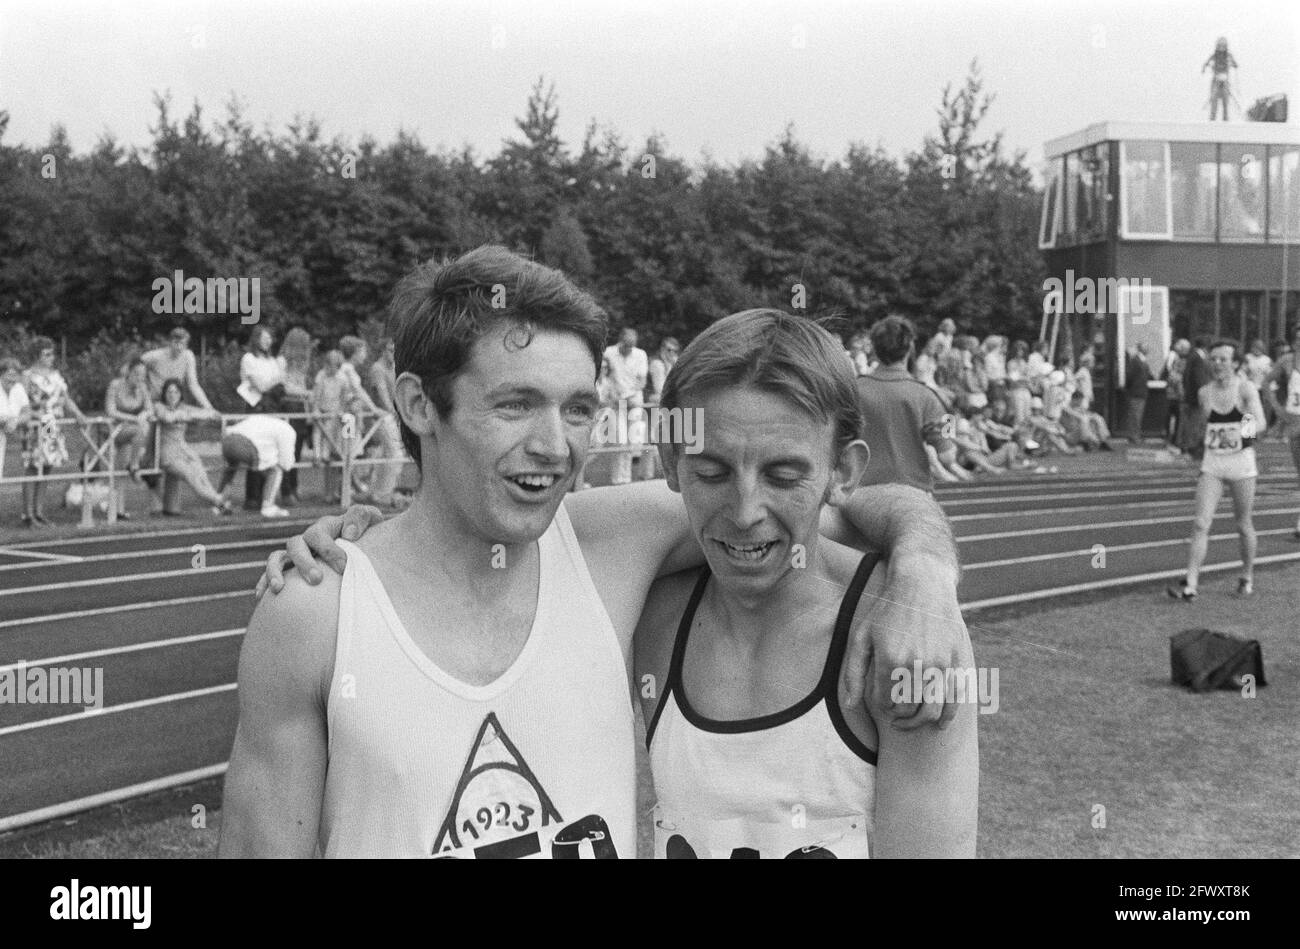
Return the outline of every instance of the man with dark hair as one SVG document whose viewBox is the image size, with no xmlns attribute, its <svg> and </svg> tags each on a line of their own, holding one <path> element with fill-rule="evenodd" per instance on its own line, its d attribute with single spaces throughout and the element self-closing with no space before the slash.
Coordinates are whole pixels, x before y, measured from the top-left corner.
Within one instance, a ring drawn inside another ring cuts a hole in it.
<svg viewBox="0 0 1300 949">
<path fill-rule="evenodd" d="M 262 598 L 249 624 L 239 665 L 240 719 L 227 777 L 221 847 L 222 855 L 448 855 L 472 857 L 577 856 L 583 841 L 600 857 L 635 853 L 635 780 L 630 676 L 631 636 L 653 580 L 705 562 L 682 503 L 661 481 L 565 495 L 585 456 L 598 406 L 595 383 L 607 321 L 596 303 L 559 273 L 497 247 L 484 247 L 439 266 L 424 266 L 400 285 L 390 312 L 402 438 L 422 468 L 421 484 L 408 510 L 385 522 L 369 507 L 319 521 L 311 538 L 341 576 L 319 570 L 301 537 L 289 543 L 300 569 L 281 585 L 282 552 L 271 557 L 268 581 L 279 595 Z M 874 696 L 889 694 L 890 670 L 917 661 L 946 668 L 957 666 L 962 641 L 955 597 L 955 553 L 941 510 L 922 494 L 901 489 L 855 493 L 826 524 L 827 536 L 891 549 L 887 581 L 871 616 L 851 638 L 840 681 L 846 705 L 860 702 L 869 652 L 875 656 Z M 922 706 L 925 720 L 954 715 L 952 704 Z M 326 543 L 346 526 L 359 542 Z"/>
<path fill-rule="evenodd" d="M 871 331 L 871 343 L 881 362 L 872 375 L 857 378 L 856 385 L 865 421 L 865 436 L 871 454 L 862 485 L 902 484 L 929 491 L 934 489 L 926 445 L 932 446 L 945 469 L 956 464 L 954 420 L 934 392 L 910 374 L 907 365 L 914 350 L 916 334 L 913 324 L 901 316 L 891 315 L 875 324 Z"/>
</svg>

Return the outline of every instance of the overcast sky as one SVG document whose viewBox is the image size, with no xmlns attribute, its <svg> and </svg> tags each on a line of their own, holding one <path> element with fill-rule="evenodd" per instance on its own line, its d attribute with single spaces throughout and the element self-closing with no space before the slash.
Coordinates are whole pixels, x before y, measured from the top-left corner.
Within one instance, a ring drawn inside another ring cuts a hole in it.
<svg viewBox="0 0 1300 949">
<path fill-rule="evenodd" d="M 100 3 L 0 0 L 0 107 L 12 115 L 6 141 L 40 145 L 55 122 L 65 125 L 78 152 L 108 131 L 131 145 L 148 142 L 152 91 L 171 91 L 175 112 L 185 112 L 196 98 L 214 118 L 234 91 L 254 124 L 280 128 L 296 114 L 317 115 L 328 136 L 391 138 L 400 127 L 413 131 L 429 146 L 473 146 L 480 155 L 494 153 L 523 110 L 529 88 L 540 74 L 555 82 L 564 139 L 575 145 L 593 117 L 637 145 L 651 132 L 663 133 L 671 152 L 696 161 L 706 153 L 726 163 L 757 155 L 793 121 L 798 137 L 824 158 L 840 157 L 850 141 L 880 144 L 896 156 L 918 145 L 935 124 L 934 109 L 945 81 L 960 82 L 971 59 L 978 56 L 989 90 L 998 96 L 986 124 L 1037 163 L 1045 140 L 1103 120 L 1204 120 L 1210 80 L 1199 69 L 1222 34 L 1240 65 L 1238 99 L 1245 105 L 1266 93 L 1289 92 L 1293 114 L 1300 108 L 1300 1 L 1278 0 L 1156 2 L 1152 0 L 922 0 L 918 2 L 763 2 L 759 0 L 520 0 L 400 0 L 291 2 L 232 0 Z"/>
</svg>

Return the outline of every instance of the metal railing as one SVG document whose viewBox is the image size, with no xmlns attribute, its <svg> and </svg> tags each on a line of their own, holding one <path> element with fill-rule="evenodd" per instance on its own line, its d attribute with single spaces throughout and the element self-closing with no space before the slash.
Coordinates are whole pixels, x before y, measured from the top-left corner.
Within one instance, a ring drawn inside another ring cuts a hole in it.
<svg viewBox="0 0 1300 949">
<path fill-rule="evenodd" d="M 29 483 L 79 482 L 86 488 L 94 481 L 107 481 L 107 523 L 116 524 L 120 501 L 120 484 L 137 476 L 167 475 L 161 463 L 161 441 L 156 420 L 146 422 L 139 437 L 149 446 L 149 457 L 133 470 L 119 467 L 119 442 L 122 431 L 137 423 L 100 415 L 79 420 L 71 418 L 50 418 L 28 421 L 18 429 L 46 429 L 42 436 L 49 437 L 51 428 L 76 426 L 84 444 L 77 453 L 69 438 L 65 437 L 71 470 L 54 469 L 13 477 L 6 476 L 0 466 L 0 488 Z M 300 413 L 224 413 L 213 419 L 195 419 L 183 424 L 201 425 L 208 420 L 219 423 L 219 442 L 229 426 L 249 418 L 269 415 L 283 420 L 338 421 L 337 433 L 328 425 L 317 425 L 315 430 L 322 444 L 329 449 L 328 457 L 314 452 L 313 460 L 295 462 L 294 469 L 341 468 L 340 501 L 344 509 L 353 501 L 353 474 L 356 469 L 372 470 L 383 465 L 403 466 L 413 461 L 399 443 L 397 456 L 381 458 L 363 456 L 384 424 L 385 414 L 358 417 L 355 413 Z M 649 442 L 592 445 L 589 455 L 629 454 L 636 458 L 657 452 L 656 444 Z M 80 527 L 94 526 L 94 505 L 98 503 L 89 490 L 82 490 Z"/>
</svg>

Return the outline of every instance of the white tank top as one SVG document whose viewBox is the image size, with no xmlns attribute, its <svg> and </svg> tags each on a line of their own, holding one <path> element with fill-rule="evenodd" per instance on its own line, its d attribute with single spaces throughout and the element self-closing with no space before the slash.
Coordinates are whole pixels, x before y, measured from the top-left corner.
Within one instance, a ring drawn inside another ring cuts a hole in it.
<svg viewBox="0 0 1300 949">
<path fill-rule="evenodd" d="M 625 662 L 614 631 L 590 577 L 563 504 L 539 543 L 540 576 L 536 617 L 524 647 L 510 668 L 491 684 L 475 687 L 452 677 L 431 661 L 406 632 L 368 557 L 352 543 L 340 542 L 349 555 L 340 592 L 335 666 L 327 705 L 328 761 L 318 848 L 327 857 L 635 857 L 635 757 L 632 704 Z"/>
<path fill-rule="evenodd" d="M 876 752 L 863 744 L 849 729 L 838 704 L 837 682 L 855 609 L 879 556 L 869 553 L 862 561 L 841 604 L 821 679 L 812 693 L 790 709 L 757 718 L 735 721 L 713 721 L 695 712 L 682 688 L 682 667 L 691 624 L 710 575 L 704 567 L 679 626 L 665 690 L 647 733 L 657 801 L 655 813 L 655 858 L 868 858 L 873 823 Z"/>
</svg>

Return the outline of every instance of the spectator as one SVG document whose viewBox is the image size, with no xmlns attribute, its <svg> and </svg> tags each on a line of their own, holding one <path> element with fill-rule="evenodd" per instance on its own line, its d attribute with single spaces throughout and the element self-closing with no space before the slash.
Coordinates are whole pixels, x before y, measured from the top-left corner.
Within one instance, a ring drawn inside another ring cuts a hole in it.
<svg viewBox="0 0 1300 949">
<path fill-rule="evenodd" d="M 86 417 L 71 398 L 66 381 L 55 365 L 55 349 L 53 341 L 47 337 L 37 337 L 32 341 L 36 359 L 23 378 L 31 416 L 23 443 L 24 466 L 28 476 L 40 476 L 67 463 L 69 457 L 60 420 L 69 412 L 84 426 L 88 423 Z M 24 513 L 22 519 L 25 526 L 48 525 L 40 505 L 44 486 L 40 481 L 30 481 L 23 484 Z"/>
<path fill-rule="evenodd" d="M 873 374 L 856 379 L 858 399 L 864 415 L 866 438 L 871 454 L 862 484 L 902 483 L 928 491 L 933 489 L 932 473 L 924 446 L 929 445 L 934 449 L 941 464 L 948 470 L 956 466 L 956 447 L 952 440 L 953 420 L 936 394 L 907 372 L 907 364 L 915 349 L 915 330 L 911 322 L 901 316 L 889 316 L 877 323 L 871 330 L 871 343 L 882 363 Z"/>
<path fill-rule="evenodd" d="M 0 480 L 3 480 L 7 441 L 9 435 L 15 434 L 20 426 L 25 426 L 31 415 L 28 396 L 21 379 L 21 365 L 15 358 L 7 357 L 0 357 Z"/>
<path fill-rule="evenodd" d="M 933 356 L 941 356 L 952 348 L 956 332 L 956 324 L 951 318 L 945 318 L 940 323 L 927 348 L 933 350 Z"/>
<path fill-rule="evenodd" d="M 928 352 L 923 352 L 915 356 L 914 369 L 915 378 L 929 389 L 938 397 L 946 413 L 953 409 L 952 394 L 939 386 L 936 380 L 937 363 L 934 357 Z"/>
<path fill-rule="evenodd" d="M 394 493 L 401 471 L 401 465 L 397 463 L 403 456 L 396 406 L 395 342 L 387 338 L 383 343 L 379 357 L 372 363 L 367 372 L 367 380 L 373 401 L 382 413 L 376 439 L 376 451 L 387 463 L 379 465 L 374 477 L 375 486 L 371 500 L 378 505 L 390 507 L 396 504 Z"/>
<path fill-rule="evenodd" d="M 1070 397 L 1068 404 L 1062 407 L 1060 420 L 1068 444 L 1072 446 L 1081 446 L 1086 451 L 1099 450 L 1112 451 L 1108 441 L 1111 435 L 1102 415 L 1088 410 L 1083 393 L 1077 389 Z"/>
<path fill-rule="evenodd" d="M 1183 400 L 1179 423 L 1179 438 L 1178 447 L 1186 454 L 1198 462 L 1204 456 L 1205 415 L 1200 405 L 1199 391 L 1212 380 L 1206 347 L 1209 341 L 1202 336 L 1194 339 L 1194 348 L 1189 352 L 1183 374 Z"/>
<path fill-rule="evenodd" d="M 998 474 L 1012 470 L 1020 458 L 1019 447 L 1014 440 L 1005 441 L 996 449 L 992 448 L 983 429 L 966 418 L 958 418 L 956 422 L 954 439 L 958 452 L 958 462 L 969 469 Z M 975 413 L 978 419 L 990 411 L 986 405 Z"/>
<path fill-rule="evenodd" d="M 118 376 L 110 381 L 104 398 L 105 414 L 121 425 L 114 437 L 117 463 L 125 467 L 133 479 L 138 481 L 142 457 L 149 440 L 149 432 L 153 417 L 153 405 L 147 380 L 147 368 L 142 358 L 136 357 L 129 362 L 124 376 Z"/>
<path fill-rule="evenodd" d="M 1271 402 L 1265 394 L 1266 381 L 1272 369 L 1273 361 L 1268 355 L 1265 345 L 1262 340 L 1256 339 L 1251 344 L 1250 350 L 1244 358 L 1241 373 L 1259 393 L 1265 414 L 1265 430 L 1273 425 L 1274 417 Z"/>
<path fill-rule="evenodd" d="M 990 401 L 1004 397 L 1006 390 L 1007 339 L 998 335 L 989 335 L 984 341 L 981 348 L 985 375 L 987 380 L 987 393 Z"/>
<path fill-rule="evenodd" d="M 312 389 L 311 362 L 315 342 L 305 329 L 294 327 L 287 332 L 282 342 L 279 355 L 283 368 L 284 399 L 282 403 L 284 411 L 301 415 L 310 413 Z M 293 507 L 299 503 L 298 468 L 293 467 L 283 475 L 279 504 L 286 507 Z M 288 421 L 295 432 L 294 464 L 300 461 L 303 448 L 310 441 L 312 428 L 310 421 L 305 418 L 293 418 Z"/>
<path fill-rule="evenodd" d="M 1026 342 L 1017 340 L 1013 345 L 1011 357 L 1006 361 L 1008 403 L 1016 426 L 1022 425 L 1029 419 L 1032 394 L 1030 390 L 1029 367 L 1027 358 L 1028 348 Z"/>
<path fill-rule="evenodd" d="M 1055 369 L 1042 380 L 1044 411 L 1044 416 L 1053 421 L 1060 421 L 1063 408 L 1068 402 L 1073 390 L 1072 383 L 1074 379 L 1063 370 Z"/>
<path fill-rule="evenodd" d="M 160 400 L 163 383 L 171 377 L 181 381 L 186 391 L 186 395 L 201 408 L 212 409 L 212 405 L 199 382 L 197 374 L 197 362 L 193 353 L 188 347 L 190 333 L 182 327 L 176 327 L 169 332 L 167 345 L 146 352 L 141 358 L 146 366 L 150 396 L 155 403 Z"/>
<path fill-rule="evenodd" d="M 287 421 L 269 414 L 261 414 L 251 416 L 228 428 L 222 442 L 222 453 L 227 465 L 222 475 L 219 491 L 223 494 L 241 467 L 266 472 L 264 499 L 259 510 L 263 518 L 280 518 L 288 516 L 288 512 L 274 503 L 283 473 L 293 467 L 294 431 Z"/>
<path fill-rule="evenodd" d="M 1296 473 L 1300 477 L 1300 322 L 1293 328 L 1294 350 L 1281 356 L 1271 369 L 1264 388 L 1277 416 L 1280 434 L 1287 439 Z M 1294 537 L 1300 541 L 1300 518 L 1296 519 Z"/>
<path fill-rule="evenodd" d="M 158 420 L 160 465 L 165 472 L 190 485 L 198 496 L 212 506 L 212 513 L 218 516 L 231 514 L 231 503 L 212 486 L 200 457 L 187 440 L 187 432 L 190 421 L 220 418 L 219 414 L 215 409 L 189 406 L 183 403 L 182 382 L 176 379 L 168 379 L 163 384 L 160 401 L 153 409 Z M 180 512 L 164 510 L 166 514 L 176 516 Z"/>
<path fill-rule="evenodd" d="M 609 364 L 609 381 L 616 410 L 625 408 L 627 413 L 628 445 L 639 445 L 645 442 L 645 425 L 642 394 L 645 388 L 648 374 L 648 360 L 645 351 L 636 346 L 638 336 L 634 329 L 627 327 L 622 330 L 619 343 L 606 349 L 604 355 Z M 632 481 L 632 458 L 635 450 L 615 452 L 612 479 L 613 484 L 626 484 Z"/>
<path fill-rule="evenodd" d="M 1165 426 L 1166 441 L 1176 453 L 1179 437 L 1179 425 L 1184 394 L 1184 374 L 1186 370 L 1187 357 L 1192 345 L 1185 339 L 1179 339 L 1174 343 L 1166 357 L 1162 378 L 1166 381 L 1167 415 Z"/>
<path fill-rule="evenodd" d="M 269 410 L 263 403 L 263 397 L 279 387 L 283 389 L 285 363 L 283 357 L 272 356 L 274 336 L 270 329 L 256 325 L 250 335 L 248 349 L 241 358 L 239 394 L 254 412 Z"/>
<path fill-rule="evenodd" d="M 649 382 L 648 401 L 653 404 L 658 405 L 661 399 L 664 382 L 668 373 L 675 364 L 682 348 L 679 342 L 675 337 L 667 337 L 661 343 L 657 355 L 649 361 L 648 370 Z"/>
<path fill-rule="evenodd" d="M 871 370 L 870 361 L 867 352 L 868 341 L 865 334 L 859 331 L 852 334 L 847 352 L 856 377 L 869 374 Z"/>
<path fill-rule="evenodd" d="M 962 366 L 959 378 L 958 406 L 961 411 L 968 414 L 983 408 L 988 404 L 988 380 L 985 370 L 983 353 L 975 346 L 961 350 Z"/>
<path fill-rule="evenodd" d="M 275 412 L 282 408 L 284 394 L 284 360 L 271 355 L 275 335 L 265 326 L 255 326 L 250 334 L 248 348 L 240 361 L 240 382 L 237 391 L 252 412 Z M 250 466 L 246 472 L 244 510 L 258 510 L 262 507 L 264 475 L 254 466 Z"/>
<path fill-rule="evenodd" d="M 160 401 L 162 385 L 170 377 L 181 381 L 188 398 L 202 408 L 209 410 L 213 408 L 198 379 L 197 360 L 189 348 L 190 334 L 185 328 L 177 326 L 170 331 L 166 345 L 146 352 L 141 358 L 146 366 L 150 396 L 155 405 Z M 160 486 L 158 476 L 150 475 L 143 479 L 153 489 L 161 488 L 159 497 L 154 500 L 153 512 L 178 513 L 180 479 L 164 472 Z M 152 458 L 154 433 L 151 425 L 149 442 L 145 448 L 145 455 Z"/>
<path fill-rule="evenodd" d="M 312 412 L 325 417 L 316 421 L 314 454 L 318 461 L 325 464 L 325 488 L 327 505 L 341 503 L 341 473 L 332 463 L 343 459 L 343 453 L 341 413 L 349 410 L 355 399 L 352 383 L 343 370 L 344 358 L 339 350 L 331 349 L 324 354 L 324 365 L 315 377 L 311 402 Z"/>
<path fill-rule="evenodd" d="M 1147 352 L 1144 342 L 1128 346 L 1126 354 L 1125 382 L 1124 387 L 1127 437 L 1130 444 L 1141 444 L 1143 437 L 1142 425 L 1151 374 L 1147 361 Z"/>
<path fill-rule="evenodd" d="M 1031 395 L 1042 395 L 1044 379 L 1056 369 L 1050 361 L 1051 345 L 1045 340 L 1040 340 L 1034 347 L 1026 360 L 1025 375 L 1028 382 Z"/>
<path fill-rule="evenodd" d="M 340 369 L 350 386 L 351 398 L 344 411 L 353 414 L 356 420 L 357 433 L 353 458 L 359 458 L 364 450 L 360 443 L 369 421 L 381 415 L 381 411 L 370 396 L 362 380 L 362 376 L 368 357 L 368 345 L 360 337 L 349 335 L 340 339 L 339 346 L 344 362 Z M 359 498 L 368 498 L 371 493 L 371 483 L 367 476 L 373 474 L 373 466 L 354 465 L 352 469 L 352 485 L 354 494 Z"/>
<path fill-rule="evenodd" d="M 1094 399 L 1094 392 L 1093 371 L 1095 367 L 1096 358 L 1092 350 L 1088 348 L 1078 355 L 1077 367 L 1073 372 L 1074 390 L 1083 393 L 1083 404 L 1086 409 L 1091 409 Z"/>
<path fill-rule="evenodd" d="M 1044 412 L 1044 403 L 1042 397 L 1031 397 L 1031 412 L 1026 425 L 1029 440 L 1056 450 L 1068 455 L 1079 454 L 1082 449 L 1071 446 L 1067 440 L 1065 430 L 1061 424 L 1048 418 Z"/>
</svg>

